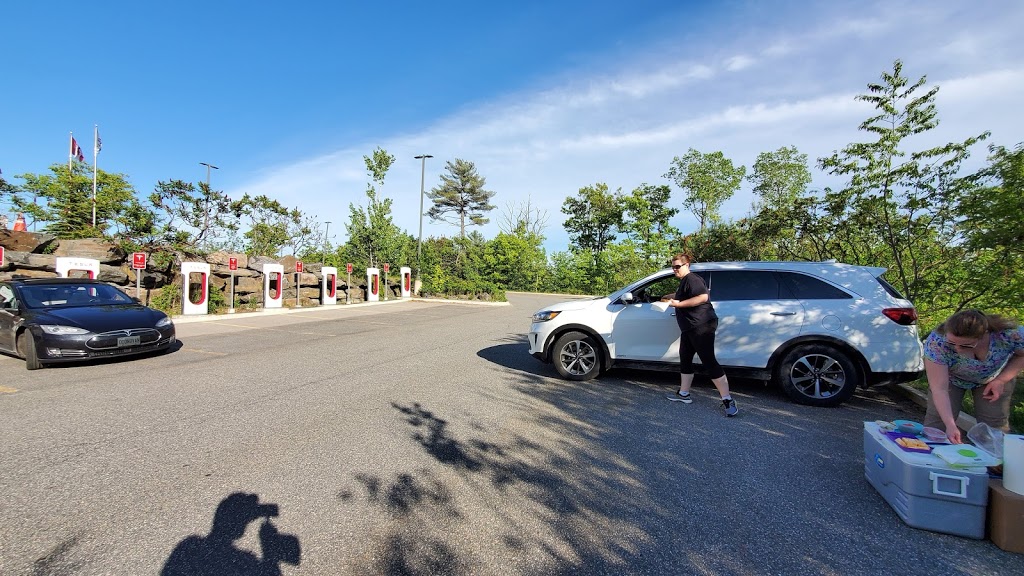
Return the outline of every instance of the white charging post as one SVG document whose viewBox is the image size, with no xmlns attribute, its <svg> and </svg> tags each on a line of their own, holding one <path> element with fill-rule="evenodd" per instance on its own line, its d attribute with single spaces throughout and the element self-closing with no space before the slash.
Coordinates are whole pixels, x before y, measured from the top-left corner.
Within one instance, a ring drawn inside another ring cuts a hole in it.
<svg viewBox="0 0 1024 576">
<path fill-rule="evenodd" d="M 72 273 L 77 271 L 86 272 L 89 279 L 94 279 L 98 278 L 100 269 L 100 264 L 99 260 L 86 258 L 68 257 L 55 257 L 55 268 L 59 277 L 70 278 Z"/>
<path fill-rule="evenodd" d="M 321 283 L 321 306 L 334 305 L 337 303 L 336 293 L 337 275 L 337 268 L 334 267 L 322 266 L 321 271 L 322 276 Z"/>
<path fill-rule="evenodd" d="M 182 298 L 183 314 L 199 314 L 204 315 L 208 314 L 209 279 L 211 270 L 210 264 L 205 262 L 181 262 L 182 285 Z M 193 283 L 198 291 L 198 302 L 193 302 Z M 198 275 L 198 282 L 192 282 L 192 274 Z"/>
<path fill-rule="evenodd" d="M 264 308 L 282 308 L 283 300 L 283 265 L 276 263 L 266 263 L 263 265 L 264 281 Z"/>
<path fill-rule="evenodd" d="M 401 298 L 406 299 L 411 298 L 411 268 L 407 267 L 400 267 L 400 274 L 401 279 L 400 284 L 400 292 Z"/>
</svg>

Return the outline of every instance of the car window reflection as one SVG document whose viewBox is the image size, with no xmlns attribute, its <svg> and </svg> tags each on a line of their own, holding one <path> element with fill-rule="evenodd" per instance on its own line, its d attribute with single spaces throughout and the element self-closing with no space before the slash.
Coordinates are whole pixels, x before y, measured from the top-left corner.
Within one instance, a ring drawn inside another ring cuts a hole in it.
<svg viewBox="0 0 1024 576">
<path fill-rule="evenodd" d="M 112 287 L 101 284 L 89 284 L 87 285 L 44 285 L 23 287 L 21 291 L 24 302 L 29 308 L 60 307 L 103 306 L 132 303 L 131 299 L 122 292 Z"/>
</svg>

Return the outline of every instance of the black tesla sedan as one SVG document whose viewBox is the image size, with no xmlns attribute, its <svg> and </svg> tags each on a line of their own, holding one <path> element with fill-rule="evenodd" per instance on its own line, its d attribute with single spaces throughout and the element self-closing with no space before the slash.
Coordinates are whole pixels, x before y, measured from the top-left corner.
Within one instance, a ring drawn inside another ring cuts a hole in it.
<svg viewBox="0 0 1024 576">
<path fill-rule="evenodd" d="M 47 278 L 43 279 L 16 279 L 0 282 L 0 352 L 25 358 L 27 370 L 39 369 L 49 364 L 147 353 L 166 350 L 175 343 L 175 328 L 170 318 L 162 312 L 145 306 L 115 287 L 96 280 L 68 278 Z"/>
</svg>

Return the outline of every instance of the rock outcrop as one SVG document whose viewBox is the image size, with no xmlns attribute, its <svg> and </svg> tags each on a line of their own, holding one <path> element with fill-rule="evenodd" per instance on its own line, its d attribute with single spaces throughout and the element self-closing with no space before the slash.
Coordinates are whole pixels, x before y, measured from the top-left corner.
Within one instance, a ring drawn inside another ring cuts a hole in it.
<svg viewBox="0 0 1024 576">
<path fill-rule="evenodd" d="M 302 306 L 317 306 L 321 299 L 321 267 L 319 263 L 305 265 L 302 273 L 295 274 L 295 256 L 288 256 L 278 259 L 262 256 L 248 257 L 244 254 L 216 252 L 205 257 L 192 259 L 178 254 L 166 255 L 158 260 L 165 264 L 157 266 L 151 253 L 145 270 L 133 270 L 132 255 L 124 253 L 117 245 L 98 239 L 60 240 L 51 235 L 0 229 L 0 245 L 5 248 L 4 260 L 0 265 L 0 281 L 16 277 L 56 277 L 56 257 L 62 256 L 94 259 L 100 262 L 99 280 L 118 286 L 131 295 L 135 295 L 136 285 L 142 285 L 138 298 L 148 304 L 169 286 L 180 287 L 183 280 L 180 273 L 181 261 L 205 261 L 211 265 L 210 289 L 222 291 L 225 299 L 230 298 L 232 277 L 234 281 L 235 306 L 261 307 L 263 302 L 263 263 L 283 264 L 284 268 L 282 287 L 285 303 L 295 303 L 297 279 L 299 286 L 298 296 Z M 347 274 L 339 274 L 337 278 L 337 301 L 365 301 L 365 274 L 354 274 L 352 287 L 346 283 Z M 397 273 L 388 282 L 388 298 L 396 298 L 401 294 Z M 229 258 L 237 258 L 237 270 L 229 269 Z"/>
</svg>

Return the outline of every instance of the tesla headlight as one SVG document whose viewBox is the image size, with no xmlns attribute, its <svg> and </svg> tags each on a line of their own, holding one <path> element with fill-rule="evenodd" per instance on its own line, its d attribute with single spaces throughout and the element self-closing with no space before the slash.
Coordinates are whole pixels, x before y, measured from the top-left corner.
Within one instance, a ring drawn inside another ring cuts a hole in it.
<svg viewBox="0 0 1024 576">
<path fill-rule="evenodd" d="M 166 327 L 172 325 L 172 321 L 171 321 L 170 317 L 165 316 L 160 320 L 156 323 L 156 327 L 161 328 Z"/>
<path fill-rule="evenodd" d="M 545 322 L 555 318 L 560 314 L 560 311 L 546 310 L 535 313 L 532 317 L 533 322 Z"/>
<path fill-rule="evenodd" d="M 78 327 L 59 325 L 40 325 L 40 327 L 45 333 L 53 335 L 77 335 L 88 334 L 89 331 Z"/>
</svg>

